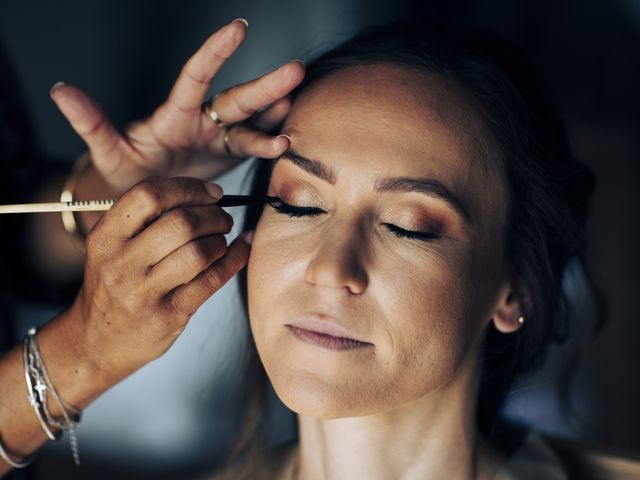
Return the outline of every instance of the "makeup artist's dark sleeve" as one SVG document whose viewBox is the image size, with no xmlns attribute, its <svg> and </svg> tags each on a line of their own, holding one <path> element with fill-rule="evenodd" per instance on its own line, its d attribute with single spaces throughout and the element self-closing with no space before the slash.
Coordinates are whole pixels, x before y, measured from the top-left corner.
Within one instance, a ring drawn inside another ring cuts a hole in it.
<svg viewBox="0 0 640 480">
<path fill-rule="evenodd" d="M 26 106 L 22 99 L 20 89 L 11 72 L 9 62 L 0 44 L 0 203 L 25 203 L 33 200 L 33 195 L 54 175 L 62 175 L 70 168 L 63 162 L 57 162 L 43 156 L 39 153 L 33 131 L 28 118 Z M 18 301 L 64 304 L 71 298 L 79 283 L 71 285 L 53 285 L 45 281 L 31 261 L 31 247 L 27 233 L 27 215 L 0 215 L 0 352 L 12 341 L 12 313 Z"/>
</svg>

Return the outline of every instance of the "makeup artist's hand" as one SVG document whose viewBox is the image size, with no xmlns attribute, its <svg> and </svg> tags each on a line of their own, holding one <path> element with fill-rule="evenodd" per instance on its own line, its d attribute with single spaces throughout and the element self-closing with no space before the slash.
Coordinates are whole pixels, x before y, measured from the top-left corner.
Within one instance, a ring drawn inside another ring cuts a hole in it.
<svg viewBox="0 0 640 480">
<path fill-rule="evenodd" d="M 83 285 L 68 315 L 61 320 L 67 323 L 65 330 L 77 350 L 77 357 L 96 365 L 101 377 L 107 376 L 111 385 L 166 351 L 182 331 L 197 308 L 246 264 L 250 248 L 242 235 L 227 246 L 224 235 L 231 230 L 232 217 L 215 204 L 222 194 L 220 186 L 191 178 L 168 178 L 149 177 L 126 192 L 100 220 L 88 236 L 84 280 Z"/>
<path fill-rule="evenodd" d="M 213 107 L 221 120 L 228 124 L 244 122 L 230 129 L 228 141 L 233 156 L 229 156 L 224 147 L 223 130 L 200 110 L 214 76 L 245 38 L 247 25 L 242 21 L 237 20 L 222 28 L 211 36 L 184 66 L 167 99 L 147 119 L 134 123 L 123 134 L 114 127 L 96 101 L 74 86 L 62 84 L 54 86 L 51 93 L 52 98 L 75 130 L 87 144 L 91 153 L 94 168 L 117 195 L 148 175 L 175 176 L 189 176 L 204 179 L 212 178 L 238 163 L 243 158 L 253 156 L 276 158 L 288 148 L 289 140 L 285 137 L 275 137 L 265 133 L 274 129 L 287 115 L 291 103 L 287 95 L 302 81 L 305 67 L 298 61 L 290 62 L 257 79 L 222 92 L 215 100 Z"/>
</svg>

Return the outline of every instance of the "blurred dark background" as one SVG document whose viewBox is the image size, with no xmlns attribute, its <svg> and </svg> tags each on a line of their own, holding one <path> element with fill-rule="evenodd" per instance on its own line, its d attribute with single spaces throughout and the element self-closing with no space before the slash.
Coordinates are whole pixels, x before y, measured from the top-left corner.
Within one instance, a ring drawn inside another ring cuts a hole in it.
<svg viewBox="0 0 640 480">
<path fill-rule="evenodd" d="M 246 17 L 250 23 L 248 39 L 215 80 L 212 92 L 252 78 L 290 59 L 305 57 L 356 32 L 361 26 L 421 15 L 441 17 L 459 23 L 486 27 L 526 45 L 546 81 L 565 119 L 576 155 L 592 167 L 598 180 L 590 222 L 589 266 L 609 301 L 609 320 L 598 338 L 587 347 L 579 368 L 580 387 L 578 395 L 584 399 L 590 441 L 640 453 L 640 281 L 640 3 L 636 0 L 524 0 L 454 1 L 382 0 L 267 1 L 251 0 L 227 1 L 181 0 L 131 1 L 119 0 L 39 2 L 32 0 L 0 2 L 0 43 L 16 75 L 42 153 L 72 163 L 84 147 L 49 98 L 49 87 L 61 80 L 81 86 L 98 100 L 117 126 L 148 115 L 165 97 L 183 63 L 211 32 L 235 17 Z"/>
</svg>

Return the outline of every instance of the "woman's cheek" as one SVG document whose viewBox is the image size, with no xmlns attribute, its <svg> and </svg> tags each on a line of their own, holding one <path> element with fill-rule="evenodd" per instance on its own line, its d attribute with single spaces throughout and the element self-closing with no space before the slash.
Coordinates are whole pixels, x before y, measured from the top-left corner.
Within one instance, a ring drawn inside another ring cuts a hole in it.
<svg viewBox="0 0 640 480">
<path fill-rule="evenodd" d="M 418 259 L 414 258 L 413 262 L 397 262 L 393 265 L 389 264 L 387 268 L 395 270 L 395 275 L 389 274 L 382 288 L 378 288 L 378 298 L 387 312 L 387 316 L 395 321 L 395 344 L 402 350 L 401 357 L 405 359 L 411 356 L 423 366 L 434 363 L 454 367 L 469 342 L 468 333 L 470 309 L 468 299 L 472 296 L 469 290 L 469 284 L 461 270 L 454 267 L 458 262 L 443 262 L 443 257 L 434 255 L 425 255 Z"/>
<path fill-rule="evenodd" d="M 280 306 L 288 302 L 293 302 L 297 300 L 287 293 L 297 282 L 304 281 L 303 266 L 303 254 L 300 249 L 299 242 L 293 241 L 278 220 L 274 221 L 263 216 L 257 226 L 252 244 L 252 250 L 248 265 L 247 280 L 249 311 L 252 329 L 266 329 L 269 321 L 274 322 L 277 318 L 269 319 L 269 315 L 275 315 Z"/>
</svg>

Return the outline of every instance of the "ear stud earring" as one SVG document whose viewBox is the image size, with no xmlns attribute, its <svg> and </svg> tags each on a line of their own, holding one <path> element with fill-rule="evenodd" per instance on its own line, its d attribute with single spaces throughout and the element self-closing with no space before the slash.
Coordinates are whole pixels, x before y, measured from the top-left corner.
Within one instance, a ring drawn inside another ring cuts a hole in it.
<svg viewBox="0 0 640 480">
<path fill-rule="evenodd" d="M 525 320 L 526 319 L 522 316 L 519 316 L 517 320 L 517 321 L 520 325 L 524 324 Z"/>
</svg>

